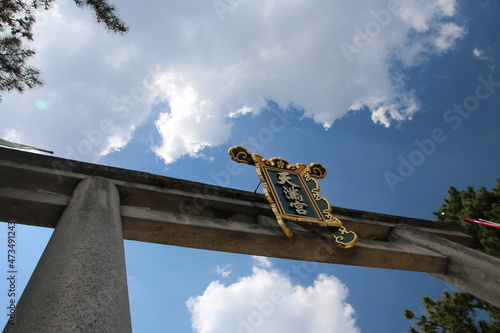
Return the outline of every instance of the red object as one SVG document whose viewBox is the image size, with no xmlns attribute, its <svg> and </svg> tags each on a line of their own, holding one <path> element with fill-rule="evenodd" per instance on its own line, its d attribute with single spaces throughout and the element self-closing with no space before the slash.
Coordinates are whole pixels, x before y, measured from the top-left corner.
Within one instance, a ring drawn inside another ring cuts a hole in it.
<svg viewBox="0 0 500 333">
<path fill-rule="evenodd" d="M 500 224 L 498 223 L 482 219 L 473 219 L 459 216 L 445 213 L 442 213 L 442 215 L 445 215 L 461 219 L 475 223 L 476 223 L 500 229 Z"/>
</svg>

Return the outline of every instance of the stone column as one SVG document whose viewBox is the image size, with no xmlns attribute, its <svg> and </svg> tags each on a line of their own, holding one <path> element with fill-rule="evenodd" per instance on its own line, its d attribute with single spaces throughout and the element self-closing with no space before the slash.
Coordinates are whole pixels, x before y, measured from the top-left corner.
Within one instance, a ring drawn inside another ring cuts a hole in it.
<svg viewBox="0 0 500 333">
<path fill-rule="evenodd" d="M 88 177 L 79 183 L 32 275 L 17 305 L 15 325 L 7 324 L 3 332 L 34 332 L 53 333 L 58 332 L 131 332 L 131 324 L 125 263 L 119 199 L 118 191 L 111 181 L 98 177 Z"/>
<path fill-rule="evenodd" d="M 408 225 L 399 225 L 395 227 L 391 236 L 393 240 L 399 239 L 428 249 L 444 255 L 448 258 L 448 264 L 446 274 L 432 274 L 432 275 L 465 291 L 495 306 L 500 307 L 500 259 L 495 257 L 469 248 Z"/>
</svg>

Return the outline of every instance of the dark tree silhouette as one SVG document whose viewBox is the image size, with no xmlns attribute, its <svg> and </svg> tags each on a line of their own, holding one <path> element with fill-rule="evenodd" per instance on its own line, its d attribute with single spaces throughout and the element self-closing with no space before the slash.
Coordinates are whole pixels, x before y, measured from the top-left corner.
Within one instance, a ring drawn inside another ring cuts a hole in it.
<svg viewBox="0 0 500 333">
<path fill-rule="evenodd" d="M 427 314 L 419 317 L 414 314 L 411 310 L 407 309 L 404 312 L 405 318 L 409 320 L 415 320 L 414 325 L 408 330 L 412 333 L 420 332 L 423 333 L 436 333 L 440 332 L 459 333 L 493 333 L 500 332 L 500 309 L 465 292 L 455 291 L 452 295 L 448 291 L 444 291 L 442 297 L 434 301 L 429 297 L 424 297 L 423 301 Z M 478 311 L 483 311 L 482 319 L 477 319 Z M 489 320 L 484 319 L 487 313 L 490 316 Z"/>
<path fill-rule="evenodd" d="M 32 28 L 36 20 L 35 10 L 50 10 L 51 5 L 56 0 L 34 0 L 30 1 L 22 0 L 0 0 L 0 102 L 2 99 L 2 94 L 14 91 L 22 93 L 27 89 L 30 89 L 43 84 L 40 74 L 40 70 L 28 65 L 28 60 L 35 55 L 35 51 L 25 45 L 33 40 Z M 117 15 L 115 7 L 104 0 L 75 0 L 76 5 L 81 8 L 88 7 L 94 12 L 97 22 L 103 24 L 110 31 L 116 33 L 124 33 L 128 31 L 128 27 L 121 20 Z"/>
<path fill-rule="evenodd" d="M 457 219 L 452 217 L 440 215 L 444 213 L 455 215 L 477 219 L 481 218 L 487 220 L 500 223 L 500 179 L 498 177 L 496 186 L 489 192 L 483 185 L 476 191 L 473 187 L 469 186 L 466 190 L 460 191 L 451 185 L 448 191 L 449 198 L 445 199 L 445 202 L 438 211 L 432 213 L 437 216 L 438 221 L 446 222 L 459 223 L 467 227 L 474 239 L 473 248 L 486 253 L 495 254 L 500 254 L 500 229 L 495 228 Z"/>
</svg>

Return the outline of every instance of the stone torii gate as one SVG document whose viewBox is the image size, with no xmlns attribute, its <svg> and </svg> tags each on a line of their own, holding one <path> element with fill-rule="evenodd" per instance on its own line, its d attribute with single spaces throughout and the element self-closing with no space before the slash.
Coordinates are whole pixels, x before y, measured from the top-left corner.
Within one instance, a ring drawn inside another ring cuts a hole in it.
<svg viewBox="0 0 500 333">
<path fill-rule="evenodd" d="M 321 232 L 311 233 L 292 223 L 287 224 L 295 236 L 293 241 L 284 236 L 264 195 L 129 170 L 0 148 L 0 221 L 56 228 L 17 305 L 15 325 L 8 322 L 3 332 L 131 332 L 131 325 L 123 244 L 124 239 L 228 252 L 320 262 L 426 272 L 500 307 L 500 259 L 469 249 L 471 238 L 461 226 L 335 207 L 333 215 L 341 220 L 346 227 L 358 234 L 359 242 L 354 248 L 346 249 L 336 248 L 331 238 Z"/>
</svg>

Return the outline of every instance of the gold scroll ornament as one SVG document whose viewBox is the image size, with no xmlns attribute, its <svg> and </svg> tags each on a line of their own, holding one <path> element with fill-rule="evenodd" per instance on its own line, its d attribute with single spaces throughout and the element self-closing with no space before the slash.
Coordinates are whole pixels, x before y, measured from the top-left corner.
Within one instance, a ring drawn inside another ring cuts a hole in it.
<svg viewBox="0 0 500 333">
<path fill-rule="evenodd" d="M 286 224 L 287 220 L 310 225 L 326 227 L 332 234 L 337 245 L 342 248 L 351 248 L 359 241 L 357 235 L 353 232 L 346 229 L 340 220 L 332 215 L 332 208 L 329 202 L 319 194 L 320 185 L 316 180 L 324 177 L 328 171 L 319 163 L 312 163 L 308 166 L 301 163 L 293 165 L 281 158 L 264 159 L 261 155 L 249 153 L 247 149 L 241 146 L 234 146 L 229 149 L 229 155 L 234 161 L 256 166 L 257 173 L 264 186 L 264 193 L 273 210 L 279 225 L 288 238 L 293 239 L 293 234 Z"/>
</svg>

